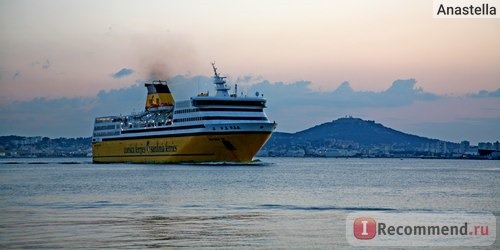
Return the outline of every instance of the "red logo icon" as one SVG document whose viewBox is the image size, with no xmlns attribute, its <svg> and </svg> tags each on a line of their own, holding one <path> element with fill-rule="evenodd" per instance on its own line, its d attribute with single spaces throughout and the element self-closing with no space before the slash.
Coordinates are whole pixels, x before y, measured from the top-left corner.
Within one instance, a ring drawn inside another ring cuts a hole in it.
<svg viewBox="0 0 500 250">
<path fill-rule="evenodd" d="M 363 217 L 359 218 L 356 218 L 354 221 L 353 231 L 355 238 L 362 240 L 366 240 L 373 239 L 376 235 L 376 222 L 373 218 L 367 217 Z"/>
</svg>

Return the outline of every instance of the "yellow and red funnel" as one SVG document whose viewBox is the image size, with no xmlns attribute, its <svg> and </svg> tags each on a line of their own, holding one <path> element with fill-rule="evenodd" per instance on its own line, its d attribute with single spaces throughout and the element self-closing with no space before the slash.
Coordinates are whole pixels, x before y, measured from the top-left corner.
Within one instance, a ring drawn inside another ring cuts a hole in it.
<svg viewBox="0 0 500 250">
<path fill-rule="evenodd" d="M 147 110 L 150 108 L 155 108 L 163 106 L 173 106 L 175 103 L 174 99 L 169 89 L 166 81 L 162 81 L 158 80 L 151 83 L 146 83 L 145 86 L 148 91 L 147 97 L 145 105 L 145 109 Z"/>
</svg>

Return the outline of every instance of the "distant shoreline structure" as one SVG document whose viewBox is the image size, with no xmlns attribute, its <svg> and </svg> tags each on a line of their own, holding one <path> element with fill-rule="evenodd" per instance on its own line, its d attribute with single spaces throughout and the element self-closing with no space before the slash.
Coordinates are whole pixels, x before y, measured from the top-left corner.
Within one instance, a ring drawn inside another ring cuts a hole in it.
<svg viewBox="0 0 500 250">
<path fill-rule="evenodd" d="M 283 145 L 275 142 L 281 138 L 289 142 L 289 133 L 275 132 L 271 138 L 258 153 L 257 157 L 327 157 L 350 158 L 412 158 L 435 159 L 498 159 L 497 153 L 500 146 L 498 142 L 485 142 L 473 145 L 466 141 L 459 143 L 447 142 L 434 139 L 428 146 L 424 144 L 422 150 L 402 150 L 392 143 L 364 146 L 358 143 L 353 143 L 353 138 L 335 139 L 330 139 L 330 144 L 316 147 L 306 140 L 300 141 L 295 140 L 293 145 Z M 52 139 L 45 137 L 0 136 L 0 157 L 5 158 L 32 157 L 91 157 L 91 138 L 64 138 Z M 331 122 L 351 122 L 351 125 L 364 124 L 369 128 L 373 126 L 383 129 L 382 125 L 375 122 L 349 117 L 344 117 Z M 322 125 L 318 125 L 303 131 L 311 130 Z M 398 131 L 386 128 L 394 132 Z"/>
</svg>

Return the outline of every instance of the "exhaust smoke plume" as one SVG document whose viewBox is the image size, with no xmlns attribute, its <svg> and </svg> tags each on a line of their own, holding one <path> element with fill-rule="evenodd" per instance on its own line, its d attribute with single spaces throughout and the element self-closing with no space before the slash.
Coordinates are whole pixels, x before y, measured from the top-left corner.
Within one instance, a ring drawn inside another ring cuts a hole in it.
<svg viewBox="0 0 500 250">
<path fill-rule="evenodd" d="M 190 40 L 179 35 L 173 35 L 167 32 L 159 32 L 155 31 L 147 34 L 139 34 L 133 37 L 133 46 L 137 52 L 139 74 L 147 81 L 156 80 L 168 80 L 176 75 L 184 75 L 188 72 L 198 72 L 199 66 L 200 65 L 196 59 L 196 53 L 194 47 L 189 41 Z"/>
<path fill-rule="evenodd" d="M 169 73 L 167 64 L 165 62 L 161 61 L 157 61 L 152 63 L 151 63 L 149 67 L 149 71 L 147 80 L 167 80 L 171 77 Z"/>
</svg>

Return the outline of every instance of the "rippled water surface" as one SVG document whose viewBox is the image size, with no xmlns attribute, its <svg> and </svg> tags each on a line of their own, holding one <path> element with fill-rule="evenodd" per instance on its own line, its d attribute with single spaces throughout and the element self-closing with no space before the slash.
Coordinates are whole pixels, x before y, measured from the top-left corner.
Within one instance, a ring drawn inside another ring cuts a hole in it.
<svg viewBox="0 0 500 250">
<path fill-rule="evenodd" d="M 449 211 L 492 212 L 497 218 L 500 214 L 500 161 L 393 159 L 313 159 L 291 158 L 262 158 L 259 163 L 244 165 L 210 164 L 190 165 L 91 164 L 89 159 L 1 159 L 0 164 L 0 248 L 93 248 L 98 247 L 111 248 L 186 247 L 311 248 L 349 247 L 345 235 L 345 217 L 351 211 Z M 494 247 L 498 246 L 498 237 Z"/>
</svg>

